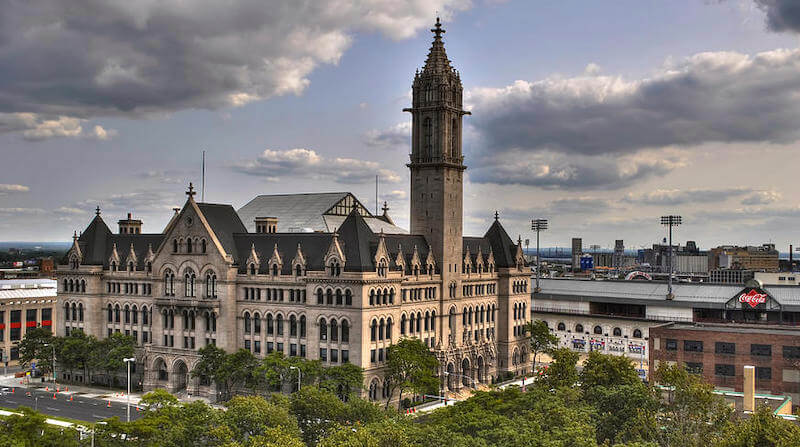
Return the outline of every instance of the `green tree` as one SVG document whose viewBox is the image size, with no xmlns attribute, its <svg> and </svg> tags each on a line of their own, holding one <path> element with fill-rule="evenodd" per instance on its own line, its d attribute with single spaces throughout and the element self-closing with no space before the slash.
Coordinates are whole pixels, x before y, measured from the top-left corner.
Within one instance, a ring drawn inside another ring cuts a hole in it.
<svg viewBox="0 0 800 447">
<path fill-rule="evenodd" d="M 271 428 L 279 427 L 288 434 L 300 439 L 300 430 L 296 420 L 287 407 L 270 402 L 259 396 L 236 396 L 226 403 L 227 409 L 224 413 L 223 420 L 234 432 L 237 440 L 242 442 L 254 436 L 263 436 L 268 434 Z"/>
<path fill-rule="evenodd" d="M 314 445 L 335 431 L 346 413 L 346 405 L 334 394 L 311 386 L 303 388 L 290 396 L 291 409 L 303 434 L 303 438 L 307 445 Z"/>
<path fill-rule="evenodd" d="M 560 348 L 551 351 L 551 356 L 553 360 L 548 367 L 543 377 L 536 383 L 547 388 L 573 387 L 579 378 L 576 365 L 579 359 L 579 354 L 567 348 Z"/>
<path fill-rule="evenodd" d="M 50 374 L 53 370 L 52 366 L 53 350 L 55 340 L 50 330 L 46 328 L 37 327 L 28 329 L 25 335 L 19 344 L 19 352 L 20 356 L 19 361 L 21 366 L 26 367 L 30 365 L 33 361 L 36 361 L 36 369 L 40 370 L 43 374 Z"/>
<path fill-rule="evenodd" d="M 800 445 L 800 427 L 796 424 L 773 415 L 769 407 L 761 406 L 748 419 L 738 421 L 727 429 L 720 440 L 713 447 L 795 447 Z"/>
<path fill-rule="evenodd" d="M 412 392 L 421 394 L 427 392 L 435 392 L 440 382 L 435 375 L 438 362 L 430 350 L 420 339 L 404 337 L 397 343 L 387 348 L 387 357 L 385 373 L 385 384 L 388 380 L 390 391 L 386 406 L 396 390 L 399 391 L 398 409 L 402 403 L 403 392 Z"/>
<path fill-rule="evenodd" d="M 7 416 L 0 416 L 0 445 L 4 446 L 25 447 L 77 447 L 79 443 L 79 434 L 75 429 L 55 426 L 46 423 L 45 416 L 27 407 L 19 407 L 15 411 L 22 414 Z"/>
<path fill-rule="evenodd" d="M 88 368 L 91 355 L 95 348 L 97 341 L 95 337 L 86 335 L 83 331 L 77 329 L 71 331 L 69 335 L 65 337 L 59 337 L 57 340 L 57 346 L 58 356 L 57 361 L 59 365 L 71 373 L 77 369 L 83 372 L 84 377 L 88 377 Z"/>
<path fill-rule="evenodd" d="M 549 352 L 558 346 L 558 337 L 552 333 L 545 322 L 540 320 L 536 320 L 526 323 L 524 329 L 529 338 L 531 351 L 533 358 L 533 371 L 536 372 L 537 359 L 540 353 L 544 353 Z"/>
<path fill-rule="evenodd" d="M 241 349 L 231 354 L 227 354 L 224 350 L 213 345 L 209 345 L 197 351 L 201 358 L 191 372 L 191 376 L 206 378 L 214 382 L 223 400 L 227 400 L 231 398 L 235 389 L 239 387 L 247 386 L 254 390 L 263 380 L 259 381 L 259 361 L 249 350 Z"/>
<path fill-rule="evenodd" d="M 597 351 L 591 351 L 584 363 L 583 368 L 580 374 L 580 381 L 584 389 L 590 389 L 598 386 L 611 387 L 609 386 L 632 385 L 642 383 L 631 360 L 625 356 L 603 354 Z"/>
<path fill-rule="evenodd" d="M 116 332 L 94 344 L 88 362 L 92 370 L 99 370 L 103 372 L 109 386 L 114 386 L 114 373 L 121 371 L 125 368 L 124 358 L 128 358 L 133 356 L 135 351 L 135 342 L 133 338 L 124 334 Z"/>
<path fill-rule="evenodd" d="M 322 376 L 320 380 L 320 388 L 336 393 L 339 398 L 345 400 L 363 387 L 364 378 L 363 369 L 360 367 L 351 363 L 345 363 L 345 364 L 324 368 L 322 372 Z"/>
<path fill-rule="evenodd" d="M 666 399 L 659 415 L 661 428 L 658 432 L 660 445 L 679 445 L 689 447 L 697 447 L 706 446 L 716 441 L 722 432 L 728 428 L 733 410 L 725 402 L 721 396 L 714 394 L 714 387 L 703 380 L 701 376 L 690 374 L 681 366 L 661 364 L 654 374 L 656 381 L 667 388 Z"/>
</svg>

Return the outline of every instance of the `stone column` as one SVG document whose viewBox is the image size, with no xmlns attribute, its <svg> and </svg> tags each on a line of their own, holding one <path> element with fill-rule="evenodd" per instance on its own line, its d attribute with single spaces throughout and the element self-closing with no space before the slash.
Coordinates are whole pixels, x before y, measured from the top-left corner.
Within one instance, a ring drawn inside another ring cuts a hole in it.
<svg viewBox="0 0 800 447">
<path fill-rule="evenodd" d="M 755 366 L 747 365 L 743 367 L 744 371 L 743 386 L 743 411 L 755 412 Z"/>
</svg>

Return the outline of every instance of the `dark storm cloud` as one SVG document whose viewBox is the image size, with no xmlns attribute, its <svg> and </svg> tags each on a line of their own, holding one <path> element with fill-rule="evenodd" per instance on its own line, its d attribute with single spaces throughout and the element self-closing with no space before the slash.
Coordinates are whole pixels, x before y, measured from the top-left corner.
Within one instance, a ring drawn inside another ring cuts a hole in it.
<svg viewBox="0 0 800 447">
<path fill-rule="evenodd" d="M 588 155 L 631 154 L 646 148 L 673 146 L 692 146 L 710 142 L 756 142 L 789 143 L 800 138 L 800 102 L 796 99 L 800 92 L 800 50 L 777 50 L 751 55 L 723 52 L 697 54 L 674 66 L 662 68 L 650 77 L 631 81 L 606 76 L 546 79 L 534 82 L 518 81 L 504 88 L 481 88 L 471 91 L 470 101 L 475 111 L 471 123 L 485 142 L 486 150 L 503 152 L 515 149 L 529 153 L 547 149 L 572 154 Z"/>
<path fill-rule="evenodd" d="M 755 0 L 758 6 L 766 12 L 766 19 L 768 28 L 774 31 L 783 31 L 800 32 L 800 3 L 796 0 Z"/>
<path fill-rule="evenodd" d="M 36 123 L 46 120 L 83 119 L 112 115 L 140 116 L 144 114 L 169 112 L 190 108 L 214 108 L 239 105 L 277 95 L 301 93 L 309 83 L 307 76 L 318 64 L 336 63 L 351 43 L 351 33 L 358 31 L 376 31 L 394 39 L 407 38 L 428 24 L 435 9 L 446 12 L 466 8 L 466 4 L 452 0 L 398 2 L 356 0 L 332 3 L 309 0 L 280 1 L 248 0 L 233 2 L 190 0 L 177 2 L 113 0 L 0 0 L 0 133 L 36 129 Z M 55 134 L 31 133 L 31 139 L 70 135 L 56 129 Z"/>
</svg>

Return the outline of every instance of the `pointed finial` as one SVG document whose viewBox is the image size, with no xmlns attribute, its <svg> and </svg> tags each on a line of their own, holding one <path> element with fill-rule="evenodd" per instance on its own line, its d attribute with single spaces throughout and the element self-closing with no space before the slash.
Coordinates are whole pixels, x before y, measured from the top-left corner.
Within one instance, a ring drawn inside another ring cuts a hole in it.
<svg viewBox="0 0 800 447">
<path fill-rule="evenodd" d="M 389 209 L 388 204 L 385 200 L 382 209 L 384 215 L 386 215 Z"/>
<path fill-rule="evenodd" d="M 99 206 L 99 204 L 96 208 L 95 212 L 98 217 L 101 215 L 101 211 Z"/>
<path fill-rule="evenodd" d="M 496 210 L 494 215 L 495 221 L 498 221 L 499 219 L 499 212 Z"/>
<path fill-rule="evenodd" d="M 193 198 L 193 197 L 196 193 L 194 190 L 194 188 L 192 182 L 190 182 L 189 185 L 188 190 L 186 193 L 187 196 L 191 198 Z"/>
<path fill-rule="evenodd" d="M 74 231 L 73 238 L 73 240 L 77 240 L 78 238 L 77 231 Z"/>
<path fill-rule="evenodd" d="M 436 27 L 430 30 L 435 34 L 435 39 L 440 41 L 441 37 L 441 33 L 442 34 L 446 32 L 441 26 L 440 19 L 437 15 L 435 26 Z"/>
</svg>

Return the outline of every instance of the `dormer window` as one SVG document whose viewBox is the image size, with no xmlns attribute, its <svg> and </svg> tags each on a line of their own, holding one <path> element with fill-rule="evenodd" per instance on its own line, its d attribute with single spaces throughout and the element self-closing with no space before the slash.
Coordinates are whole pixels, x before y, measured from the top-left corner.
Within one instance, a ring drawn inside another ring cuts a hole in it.
<svg viewBox="0 0 800 447">
<path fill-rule="evenodd" d="M 132 272 L 135 271 L 135 267 L 133 262 L 129 262 L 128 265 L 128 271 Z"/>
<path fill-rule="evenodd" d="M 257 270 L 256 269 L 256 265 L 253 263 L 251 263 L 249 267 L 250 276 L 251 275 L 255 275 Z"/>
<path fill-rule="evenodd" d="M 341 275 L 341 266 L 338 261 L 332 261 L 329 267 L 330 271 L 330 276 L 337 276 L 337 277 Z"/>
<path fill-rule="evenodd" d="M 377 272 L 378 276 L 382 277 L 386 277 L 388 273 L 388 267 L 387 263 L 385 259 L 382 259 L 379 263 L 377 267 Z"/>
<path fill-rule="evenodd" d="M 273 264 L 272 267 L 272 276 L 278 276 L 279 274 L 279 268 L 277 264 Z"/>
<path fill-rule="evenodd" d="M 146 272 L 148 273 L 152 273 L 152 262 L 147 262 L 146 265 Z"/>
<path fill-rule="evenodd" d="M 204 253 L 204 255 L 207 251 L 207 243 L 205 239 L 201 240 L 201 253 Z"/>
<path fill-rule="evenodd" d="M 297 277 L 301 277 L 303 272 L 302 267 L 299 263 L 295 267 L 295 274 Z"/>
<path fill-rule="evenodd" d="M 111 271 L 116 272 L 117 270 L 117 265 L 115 261 L 112 261 L 110 265 L 110 267 Z"/>
</svg>

